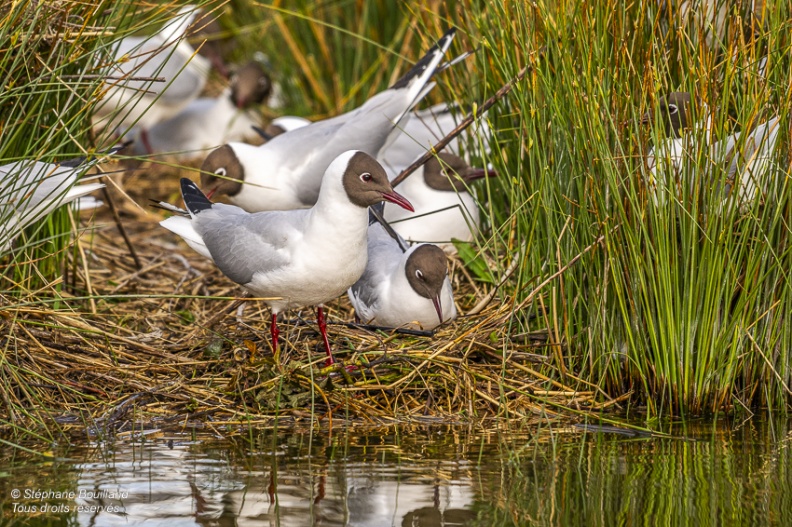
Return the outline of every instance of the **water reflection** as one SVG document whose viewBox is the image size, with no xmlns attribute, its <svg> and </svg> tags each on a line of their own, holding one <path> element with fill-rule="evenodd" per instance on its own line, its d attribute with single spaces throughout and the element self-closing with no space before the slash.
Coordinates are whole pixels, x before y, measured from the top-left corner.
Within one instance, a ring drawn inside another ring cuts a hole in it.
<svg viewBox="0 0 792 527">
<path fill-rule="evenodd" d="M 450 427 L 361 430 L 254 432 L 230 442 L 185 440 L 181 437 L 164 437 L 62 450 L 57 461 L 47 461 L 10 449 L 3 452 L 0 487 L 4 524 L 111 526 L 119 525 L 206 526 L 337 526 L 586 525 L 792 525 L 790 434 L 787 422 L 724 423 L 674 429 L 673 433 L 697 440 L 632 438 L 608 434 L 584 434 L 579 430 L 482 431 Z"/>
</svg>

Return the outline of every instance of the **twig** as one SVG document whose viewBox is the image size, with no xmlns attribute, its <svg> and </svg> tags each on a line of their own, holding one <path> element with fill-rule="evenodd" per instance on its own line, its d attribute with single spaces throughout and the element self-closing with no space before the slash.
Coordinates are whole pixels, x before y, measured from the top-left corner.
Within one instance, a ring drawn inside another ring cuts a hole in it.
<svg viewBox="0 0 792 527">
<path fill-rule="evenodd" d="M 327 325 L 337 325 L 346 327 L 352 329 L 361 329 L 371 331 L 376 331 L 393 332 L 397 334 L 424 337 L 433 337 L 435 332 L 431 330 L 422 330 L 403 328 L 396 328 L 385 326 L 372 325 L 347 322 L 327 321 Z M 298 319 L 294 319 L 285 322 L 295 326 L 309 326 L 312 324 L 306 320 Z"/>
<path fill-rule="evenodd" d="M 141 82 L 167 82 L 166 77 L 137 77 L 123 76 L 119 77 L 110 75 L 94 74 L 82 74 L 80 75 L 61 75 L 56 77 L 63 79 L 74 79 L 79 80 L 81 79 L 94 80 L 98 79 L 107 80 L 140 81 Z M 41 80 L 49 80 L 51 79 L 45 78 Z"/>
<path fill-rule="evenodd" d="M 118 210 L 111 195 L 106 186 L 102 188 L 105 199 L 112 214 L 118 230 L 122 236 L 133 259 L 137 270 L 139 271 L 143 268 L 142 264 L 121 220 Z"/>
<path fill-rule="evenodd" d="M 391 181 L 393 188 L 398 185 L 411 174 L 450 143 L 450 141 L 456 137 L 497 102 L 511 91 L 518 81 L 523 79 L 529 70 L 530 66 L 525 66 L 508 82 L 497 91 L 493 96 L 488 99 L 480 106 L 472 112 L 455 128 L 424 154 L 405 169 L 395 178 Z"/>
</svg>

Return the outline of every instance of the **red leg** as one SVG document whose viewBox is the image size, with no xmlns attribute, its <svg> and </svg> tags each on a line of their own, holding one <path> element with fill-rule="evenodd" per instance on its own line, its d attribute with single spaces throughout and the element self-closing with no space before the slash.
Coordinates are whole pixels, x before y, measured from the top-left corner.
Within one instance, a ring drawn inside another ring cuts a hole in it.
<svg viewBox="0 0 792 527">
<path fill-rule="evenodd" d="M 335 362 L 331 352 L 331 350 L 326 330 L 326 322 L 324 317 L 323 308 L 322 306 L 317 306 L 317 321 L 326 349 L 327 357 L 326 362 L 326 366 L 330 366 Z"/>
<path fill-rule="evenodd" d="M 146 128 L 142 128 L 140 133 L 140 137 L 147 154 L 151 155 L 155 152 L 151 146 L 148 133 Z"/>
<path fill-rule="evenodd" d="M 279 331 L 278 329 L 276 320 L 277 314 L 273 313 L 272 315 L 270 331 L 271 331 L 271 337 L 273 352 L 273 354 L 277 356 L 278 346 Z"/>
</svg>

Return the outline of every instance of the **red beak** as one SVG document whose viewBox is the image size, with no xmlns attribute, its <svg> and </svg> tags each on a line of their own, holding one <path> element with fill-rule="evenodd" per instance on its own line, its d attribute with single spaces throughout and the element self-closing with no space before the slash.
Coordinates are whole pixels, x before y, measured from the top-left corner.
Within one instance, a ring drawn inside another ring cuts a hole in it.
<svg viewBox="0 0 792 527">
<path fill-rule="evenodd" d="M 414 208 L 411 204 L 406 198 L 394 191 L 382 194 L 383 199 L 387 201 L 395 204 L 411 212 L 414 212 Z"/>
<path fill-rule="evenodd" d="M 468 181 L 472 181 L 486 177 L 495 177 L 498 175 L 497 171 L 488 169 L 471 169 L 465 173 L 462 180 Z"/>
<path fill-rule="evenodd" d="M 432 300 L 433 305 L 437 313 L 440 324 L 444 323 L 443 322 L 442 310 L 441 301 L 439 296 L 435 296 Z"/>
<path fill-rule="evenodd" d="M 212 197 L 215 193 L 217 189 L 218 188 L 214 188 L 210 190 L 206 193 L 207 200 L 208 199 L 210 199 L 210 201 Z"/>
</svg>

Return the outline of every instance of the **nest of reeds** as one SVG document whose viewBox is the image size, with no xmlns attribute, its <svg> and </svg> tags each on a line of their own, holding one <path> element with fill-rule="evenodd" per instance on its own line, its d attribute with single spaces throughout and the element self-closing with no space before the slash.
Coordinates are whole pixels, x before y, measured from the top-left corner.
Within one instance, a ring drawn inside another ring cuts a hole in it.
<svg viewBox="0 0 792 527">
<path fill-rule="evenodd" d="M 149 198 L 176 200 L 179 173 L 172 168 L 152 178 L 152 166 L 131 174 L 108 177 L 112 206 L 100 210 L 73 244 L 64 278 L 28 296 L 3 299 L 0 323 L 3 327 L 4 376 L 18 381 L 4 393 L 8 422 L 71 425 L 97 433 L 143 427 L 220 426 L 307 419 L 348 420 L 373 423 L 416 420 L 441 421 L 475 420 L 495 416 L 517 418 L 550 414 L 567 407 L 599 407 L 594 391 L 579 391 L 549 377 L 552 336 L 544 331 L 512 339 L 505 328 L 514 305 L 473 279 L 458 260 L 452 260 L 452 276 L 460 314 L 478 310 L 432 332 L 385 331 L 356 326 L 350 302 L 343 297 L 328 305 L 330 337 L 338 363 L 327 368 L 313 309 L 288 312 L 281 322 L 281 349 L 275 357 L 269 339 L 269 311 L 263 303 L 245 300 L 244 291 L 157 223 L 166 213 L 138 206 Z"/>
</svg>

